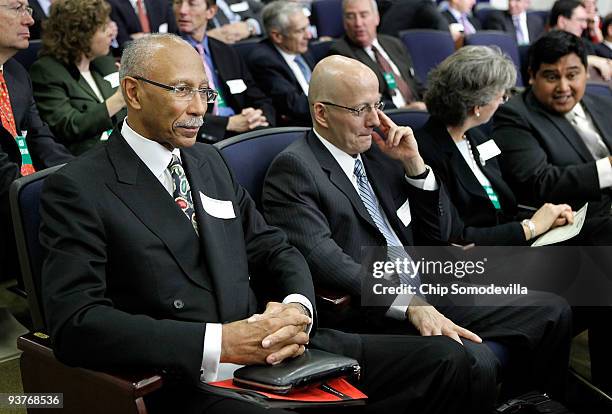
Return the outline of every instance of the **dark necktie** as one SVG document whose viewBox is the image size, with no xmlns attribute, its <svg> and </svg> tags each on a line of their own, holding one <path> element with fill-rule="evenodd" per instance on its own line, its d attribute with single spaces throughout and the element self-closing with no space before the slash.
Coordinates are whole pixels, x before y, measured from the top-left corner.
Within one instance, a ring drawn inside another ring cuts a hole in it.
<svg viewBox="0 0 612 414">
<path fill-rule="evenodd" d="M 180 208 L 190 221 L 196 233 L 199 234 L 197 224 L 189 183 L 182 165 L 181 161 L 177 155 L 173 154 L 171 162 L 168 166 L 173 182 L 173 197 L 178 207 Z"/>
<path fill-rule="evenodd" d="M 376 61 L 383 73 L 390 73 L 394 78 L 398 89 L 393 89 L 389 88 L 392 96 L 399 91 L 407 104 L 414 100 L 413 94 L 405 80 L 402 78 L 400 74 L 394 72 L 389 62 L 382 55 L 378 49 L 374 46 L 371 46 L 372 50 L 375 56 Z"/>
</svg>

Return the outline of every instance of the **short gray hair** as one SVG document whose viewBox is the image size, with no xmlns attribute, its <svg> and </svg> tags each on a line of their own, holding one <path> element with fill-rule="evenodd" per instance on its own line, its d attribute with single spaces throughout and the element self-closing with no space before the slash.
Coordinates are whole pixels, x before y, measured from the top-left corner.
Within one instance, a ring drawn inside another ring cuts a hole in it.
<svg viewBox="0 0 612 414">
<path fill-rule="evenodd" d="M 134 40 L 127 43 L 123 51 L 119 72 L 119 77 L 121 81 L 127 76 L 136 77 L 134 76 L 147 77 L 148 74 L 154 61 L 152 58 L 156 50 L 161 47 L 161 43 L 167 42 L 182 42 L 187 44 L 182 38 L 174 34 L 150 34 Z"/>
<path fill-rule="evenodd" d="M 375 13 L 373 14 L 377 15 L 379 14 L 378 7 L 376 0 L 370 0 L 371 10 Z M 342 0 L 342 8 L 343 16 L 346 7 L 348 4 L 349 3 L 354 2 L 359 0 Z"/>
<path fill-rule="evenodd" d="M 266 5 L 262 11 L 262 19 L 265 31 L 269 37 L 269 35 L 271 30 L 276 30 L 283 34 L 287 34 L 290 26 L 290 17 L 297 13 L 304 13 L 302 5 L 298 3 L 284 0 L 276 0 Z"/>
<path fill-rule="evenodd" d="M 483 106 L 491 102 L 499 92 L 512 88 L 516 81 L 516 69 L 511 59 L 502 53 L 497 46 L 464 46 L 443 61 L 429 73 L 428 90 L 425 95 L 425 102 L 430 113 L 439 118 L 448 126 L 458 126 L 464 123 L 470 111 L 477 106 Z"/>
</svg>

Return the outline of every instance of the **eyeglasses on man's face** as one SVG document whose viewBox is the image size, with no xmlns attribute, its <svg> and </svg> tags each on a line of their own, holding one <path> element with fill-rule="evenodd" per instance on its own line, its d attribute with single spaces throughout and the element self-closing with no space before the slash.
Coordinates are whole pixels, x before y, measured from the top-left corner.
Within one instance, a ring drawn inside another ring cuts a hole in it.
<svg viewBox="0 0 612 414">
<path fill-rule="evenodd" d="M 33 13 L 33 8 L 29 7 L 26 3 L 19 3 L 15 4 L 0 4 L 0 7 L 3 7 L 9 10 L 15 17 L 20 16 L 26 16 L 26 15 L 31 17 Z"/>
<path fill-rule="evenodd" d="M 354 116 L 359 117 L 366 113 L 370 114 L 374 111 L 379 110 L 383 111 L 385 104 L 381 101 L 371 104 L 363 104 L 353 108 L 340 105 L 329 102 L 319 102 L 325 105 L 328 105 L 344 109 L 352 113 Z"/>
<path fill-rule="evenodd" d="M 157 82 L 138 76 L 134 76 L 134 78 L 150 84 L 167 90 L 173 93 L 174 97 L 178 100 L 183 101 L 191 101 L 197 92 L 200 94 L 200 98 L 205 102 L 210 103 L 214 103 L 219 93 L 209 88 L 194 88 L 187 86 L 172 86 Z"/>
</svg>

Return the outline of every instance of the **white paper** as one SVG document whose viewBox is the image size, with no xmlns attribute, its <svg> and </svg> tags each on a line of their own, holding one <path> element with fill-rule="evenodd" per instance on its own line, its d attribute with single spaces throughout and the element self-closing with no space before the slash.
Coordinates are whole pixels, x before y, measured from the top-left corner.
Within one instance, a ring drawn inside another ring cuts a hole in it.
<svg viewBox="0 0 612 414">
<path fill-rule="evenodd" d="M 555 228 L 545 233 L 535 240 L 535 242 L 530 246 L 534 247 L 555 244 L 572 238 L 579 234 L 585 221 L 588 204 L 587 202 L 585 205 L 574 214 L 574 223 L 565 225 L 565 226 Z"/>
<path fill-rule="evenodd" d="M 158 28 L 158 33 L 159 33 L 163 34 L 168 32 L 168 23 L 162 23 Z"/>
<path fill-rule="evenodd" d="M 406 200 L 403 204 L 397 211 L 397 216 L 406 227 L 410 224 L 411 220 L 411 214 L 410 210 L 409 201 L 407 198 Z"/>
<path fill-rule="evenodd" d="M 231 4 L 229 6 L 231 11 L 235 13 L 238 13 L 246 11 L 249 9 L 249 5 L 247 1 L 242 1 L 237 3 Z"/>
<path fill-rule="evenodd" d="M 104 77 L 105 80 L 110 83 L 111 87 L 113 88 L 117 88 L 119 85 L 119 72 L 114 72 Z"/>
<path fill-rule="evenodd" d="M 486 161 L 502 153 L 497 145 L 494 140 L 491 139 L 481 144 L 476 147 L 480 155 L 481 161 Z"/>
<path fill-rule="evenodd" d="M 244 79 L 232 79 L 234 80 L 229 80 L 226 82 L 231 94 L 238 94 L 243 92 L 248 88 L 243 80 Z"/>
<path fill-rule="evenodd" d="M 210 215 L 217 218 L 224 219 L 228 219 L 237 218 L 231 201 L 215 199 L 207 196 L 200 191 L 200 196 L 204 210 Z"/>
</svg>

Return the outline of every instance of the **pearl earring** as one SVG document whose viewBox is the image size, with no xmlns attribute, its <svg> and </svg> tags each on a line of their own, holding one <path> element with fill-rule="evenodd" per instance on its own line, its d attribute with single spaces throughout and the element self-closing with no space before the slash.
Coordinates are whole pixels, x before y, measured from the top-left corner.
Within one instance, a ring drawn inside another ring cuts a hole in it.
<svg viewBox="0 0 612 414">
<path fill-rule="evenodd" d="M 480 112 L 475 112 L 475 115 L 477 118 L 480 117 Z"/>
</svg>

